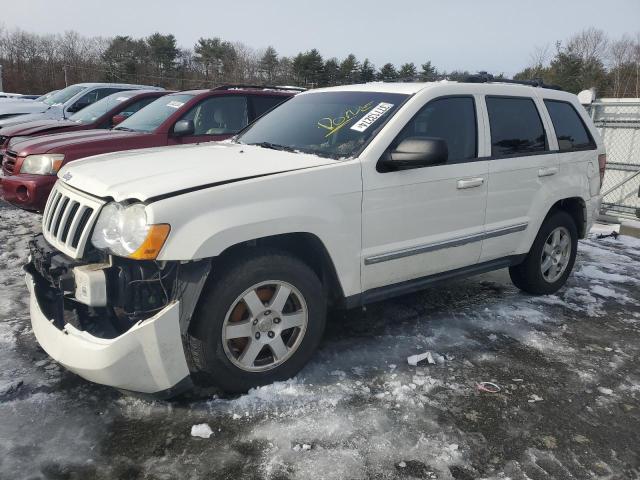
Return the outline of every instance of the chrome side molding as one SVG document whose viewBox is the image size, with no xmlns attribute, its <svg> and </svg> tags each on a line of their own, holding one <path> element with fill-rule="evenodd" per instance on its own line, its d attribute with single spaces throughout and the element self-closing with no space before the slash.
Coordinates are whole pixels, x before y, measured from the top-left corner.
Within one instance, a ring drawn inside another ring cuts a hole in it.
<svg viewBox="0 0 640 480">
<path fill-rule="evenodd" d="M 522 223 L 514 225 L 500 228 L 443 241 L 411 247 L 405 249 L 397 250 L 365 258 L 364 265 L 370 265 L 406 257 L 448 248 L 456 247 L 471 243 L 514 233 L 526 230 L 528 223 Z"/>
</svg>

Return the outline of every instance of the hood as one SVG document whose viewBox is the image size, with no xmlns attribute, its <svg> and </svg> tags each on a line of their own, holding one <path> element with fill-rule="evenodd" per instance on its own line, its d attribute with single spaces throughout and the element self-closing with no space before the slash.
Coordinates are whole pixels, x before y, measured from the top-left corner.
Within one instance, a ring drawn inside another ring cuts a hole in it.
<svg viewBox="0 0 640 480">
<path fill-rule="evenodd" d="M 9 142 L 9 149 L 18 153 L 18 155 L 49 153 L 63 153 L 67 152 L 74 147 L 82 147 L 86 151 L 89 147 L 94 148 L 100 153 L 110 150 L 99 150 L 109 144 L 118 144 L 122 149 L 127 147 L 121 143 L 127 138 L 138 137 L 145 134 L 138 132 L 119 131 L 115 130 L 93 129 L 91 130 L 85 130 L 68 132 L 32 137 L 15 138 Z"/>
<path fill-rule="evenodd" d="M 198 189 L 239 180 L 336 163 L 338 161 L 307 154 L 270 150 L 255 146 L 211 142 L 206 144 L 165 147 L 101 155 L 71 163 L 61 169 L 58 175 L 68 184 L 80 190 L 102 198 L 110 197 L 117 201 L 129 199 L 146 200 L 178 192 Z"/>
<path fill-rule="evenodd" d="M 62 108 L 57 106 L 52 106 L 45 111 L 40 113 L 28 113 L 10 116 L 2 119 L 2 114 L 0 114 L 0 128 L 6 126 L 10 126 L 35 120 L 50 119 L 63 119 L 64 117 Z"/>
<path fill-rule="evenodd" d="M 34 101 L 14 100 L 7 100 L 0 103 L 0 117 L 4 115 L 16 114 L 39 113 L 45 112 L 50 106 L 46 103 Z"/>
<path fill-rule="evenodd" d="M 40 120 L 33 120 L 20 123 L 6 125 L 0 128 L 0 136 L 12 137 L 51 133 L 62 128 L 69 129 L 67 128 L 81 127 L 81 124 L 67 120 L 58 120 L 42 119 Z"/>
</svg>

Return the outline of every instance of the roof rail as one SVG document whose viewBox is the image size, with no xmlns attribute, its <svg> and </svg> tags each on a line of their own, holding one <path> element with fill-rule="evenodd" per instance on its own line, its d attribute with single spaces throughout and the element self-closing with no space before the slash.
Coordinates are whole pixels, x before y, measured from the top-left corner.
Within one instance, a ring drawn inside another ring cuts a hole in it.
<svg viewBox="0 0 640 480">
<path fill-rule="evenodd" d="M 296 91 L 301 92 L 306 90 L 306 88 L 293 86 L 285 86 L 263 85 L 239 84 L 225 84 L 220 86 L 215 87 L 211 90 L 221 90 L 244 89 L 273 90 L 292 91 Z"/>
<path fill-rule="evenodd" d="M 481 71 L 474 75 L 470 75 L 462 81 L 466 83 L 503 83 L 523 85 L 557 90 L 564 90 L 563 88 L 557 85 L 545 84 L 542 79 L 520 80 L 497 78 L 490 74 L 484 71 Z"/>
</svg>

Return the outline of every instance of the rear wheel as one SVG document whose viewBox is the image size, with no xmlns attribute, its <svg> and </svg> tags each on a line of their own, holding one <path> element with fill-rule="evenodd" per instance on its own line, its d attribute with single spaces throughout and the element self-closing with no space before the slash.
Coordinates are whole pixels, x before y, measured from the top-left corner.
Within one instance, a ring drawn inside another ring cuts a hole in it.
<svg viewBox="0 0 640 480">
<path fill-rule="evenodd" d="M 307 363 L 320 341 L 324 330 L 326 311 L 326 303 L 321 282 L 313 270 L 298 259 L 287 254 L 273 252 L 264 254 L 253 254 L 239 261 L 224 265 L 216 271 L 214 281 L 205 292 L 195 315 L 190 346 L 193 361 L 202 375 L 197 376 L 206 383 L 212 383 L 229 392 L 243 392 L 253 387 L 292 377 Z"/>
<path fill-rule="evenodd" d="M 551 214 L 544 222 L 525 260 L 520 264 L 509 269 L 510 276 L 514 284 L 523 291 L 534 294 L 552 294 L 559 290 L 565 283 L 574 265 L 577 251 L 577 243 L 578 237 L 577 228 L 573 219 L 567 212 L 560 210 Z"/>
</svg>

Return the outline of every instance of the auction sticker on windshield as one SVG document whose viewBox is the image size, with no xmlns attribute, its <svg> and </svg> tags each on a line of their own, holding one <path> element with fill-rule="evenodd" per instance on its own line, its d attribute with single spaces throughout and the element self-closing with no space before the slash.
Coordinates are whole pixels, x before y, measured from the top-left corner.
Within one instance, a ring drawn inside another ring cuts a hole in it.
<svg viewBox="0 0 640 480">
<path fill-rule="evenodd" d="M 381 117 L 394 106 L 394 104 L 382 102 L 375 107 L 362 117 L 356 124 L 351 127 L 351 129 L 359 132 L 363 132 L 366 130 Z"/>
<path fill-rule="evenodd" d="M 166 106 L 177 109 L 183 106 L 184 104 L 184 102 L 174 101 L 170 101 L 170 102 L 166 104 Z"/>
</svg>

